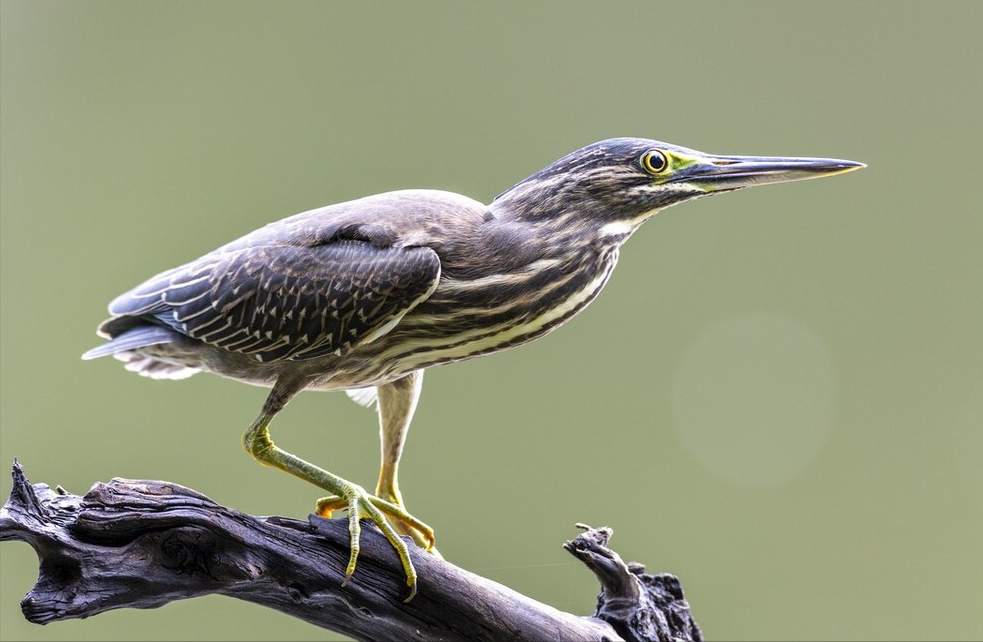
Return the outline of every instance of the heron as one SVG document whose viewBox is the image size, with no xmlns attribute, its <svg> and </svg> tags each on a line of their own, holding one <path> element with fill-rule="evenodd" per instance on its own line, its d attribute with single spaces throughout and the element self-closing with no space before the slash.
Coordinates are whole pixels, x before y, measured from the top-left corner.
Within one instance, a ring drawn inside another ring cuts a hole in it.
<svg viewBox="0 0 983 642">
<path fill-rule="evenodd" d="M 829 158 L 714 155 L 667 143 L 641 138 L 612 138 L 575 150 L 498 195 L 487 205 L 457 193 L 421 189 L 387 192 L 311 210 L 268 224 L 201 257 L 157 275 L 113 300 L 97 333 L 108 341 L 84 353 L 84 360 L 113 354 L 129 370 L 152 378 L 181 379 L 203 371 L 271 389 L 259 414 L 241 438 L 245 449 L 262 464 L 286 471 L 330 493 L 316 502 L 315 512 L 329 518 L 335 510 L 347 510 L 350 554 L 342 585 L 347 585 L 356 569 L 362 519 L 371 520 L 382 532 L 400 559 L 411 599 L 417 590 L 417 576 L 401 533 L 426 550 L 435 551 L 434 529 L 407 512 L 398 484 L 398 466 L 427 368 L 503 351 L 542 337 L 572 319 L 597 297 L 617 264 L 620 248 L 644 222 L 666 208 L 701 197 L 760 185 L 829 176 L 865 167 L 863 163 Z M 357 402 L 377 408 L 381 439 L 381 466 L 374 493 L 276 446 L 270 437 L 270 421 L 302 390 L 345 391 Z"/>
</svg>

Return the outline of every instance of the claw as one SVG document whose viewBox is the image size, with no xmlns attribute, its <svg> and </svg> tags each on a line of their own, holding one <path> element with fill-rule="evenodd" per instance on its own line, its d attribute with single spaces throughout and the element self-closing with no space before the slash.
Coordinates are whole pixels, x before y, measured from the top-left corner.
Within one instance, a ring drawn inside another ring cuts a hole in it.
<svg viewBox="0 0 983 642">
<path fill-rule="evenodd" d="M 410 602 L 415 596 L 417 592 L 417 582 L 407 579 L 407 584 L 410 588 L 410 593 L 408 597 L 404 600 L 404 604 Z"/>
</svg>

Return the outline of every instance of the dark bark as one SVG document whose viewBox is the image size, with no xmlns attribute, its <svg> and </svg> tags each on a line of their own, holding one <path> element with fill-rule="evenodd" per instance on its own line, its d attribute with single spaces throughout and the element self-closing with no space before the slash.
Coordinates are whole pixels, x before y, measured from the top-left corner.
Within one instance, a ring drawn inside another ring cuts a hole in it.
<svg viewBox="0 0 983 642">
<path fill-rule="evenodd" d="M 347 521 L 310 517 L 308 522 L 280 517 L 253 517 L 220 505 L 195 491 L 169 482 L 114 479 L 108 483 L 98 483 L 82 498 L 42 484 L 31 485 L 15 461 L 11 496 L 0 512 L 0 540 L 23 540 L 37 551 L 41 563 L 38 583 L 20 604 L 27 620 L 41 624 L 62 619 L 86 617 L 116 608 L 151 608 L 174 600 L 218 593 L 254 602 L 358 639 L 481 640 L 702 640 L 701 632 L 691 617 L 678 580 L 673 575 L 645 575 L 642 565 L 625 563 L 607 547 L 611 529 L 589 529 L 563 546 L 588 566 L 602 583 L 595 615 L 581 618 L 535 601 L 411 546 L 412 558 L 420 577 L 418 595 L 407 604 L 404 576 L 394 551 L 375 527 L 364 527 L 357 572 L 347 587 L 340 587 L 349 552 Z"/>
</svg>

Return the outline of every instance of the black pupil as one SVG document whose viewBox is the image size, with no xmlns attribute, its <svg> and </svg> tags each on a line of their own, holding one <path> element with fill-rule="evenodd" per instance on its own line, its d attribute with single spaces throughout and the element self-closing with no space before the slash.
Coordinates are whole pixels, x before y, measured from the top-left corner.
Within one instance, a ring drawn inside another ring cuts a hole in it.
<svg viewBox="0 0 983 642">
<path fill-rule="evenodd" d="M 664 168 L 666 164 L 664 156 L 660 153 L 650 153 L 648 157 L 648 164 L 650 169 L 654 171 L 660 171 Z"/>
</svg>

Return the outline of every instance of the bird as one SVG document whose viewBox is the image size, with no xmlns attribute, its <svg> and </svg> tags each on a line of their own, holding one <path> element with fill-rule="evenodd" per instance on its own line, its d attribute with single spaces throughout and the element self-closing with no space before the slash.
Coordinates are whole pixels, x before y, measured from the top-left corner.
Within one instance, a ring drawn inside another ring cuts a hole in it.
<svg viewBox="0 0 983 642">
<path fill-rule="evenodd" d="M 645 138 L 612 138 L 591 144 L 565 156 L 499 194 L 487 205 L 457 193 L 424 189 L 391 191 L 307 211 L 269 224 L 178 267 L 160 273 L 114 299 L 96 333 L 108 341 L 84 353 L 83 360 L 112 355 L 137 374 L 160 379 L 181 379 L 203 371 L 270 389 L 261 411 L 242 437 L 243 446 L 259 463 L 286 471 L 330 493 L 316 502 L 315 512 L 328 518 L 337 510 L 347 510 L 350 553 L 342 585 L 347 585 L 356 570 L 362 518 L 378 526 L 399 557 L 412 600 L 419 581 L 403 536 L 435 553 L 434 529 L 407 512 L 398 484 L 398 466 L 427 368 L 499 352 L 536 340 L 566 323 L 595 299 L 615 269 L 623 243 L 646 221 L 664 209 L 690 200 L 752 186 L 829 176 L 865 167 L 864 163 L 830 158 L 715 155 Z M 381 443 L 381 466 L 375 493 L 277 447 L 270 437 L 269 423 L 302 390 L 345 391 L 357 402 L 378 408 Z"/>
</svg>

